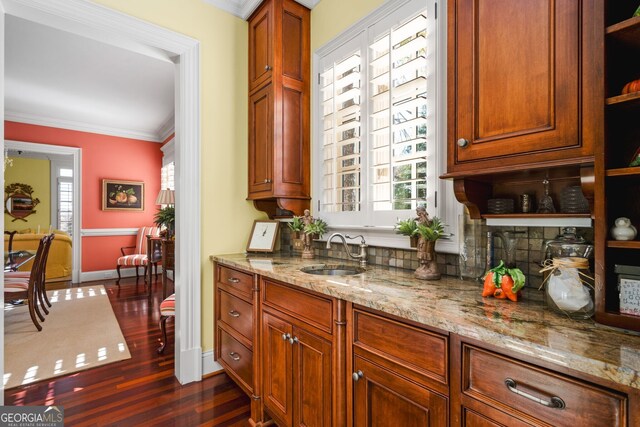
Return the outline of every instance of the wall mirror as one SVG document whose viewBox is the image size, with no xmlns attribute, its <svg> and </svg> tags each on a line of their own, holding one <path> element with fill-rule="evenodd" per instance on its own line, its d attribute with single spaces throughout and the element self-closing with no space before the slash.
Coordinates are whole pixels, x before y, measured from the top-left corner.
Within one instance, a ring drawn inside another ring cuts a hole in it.
<svg viewBox="0 0 640 427">
<path fill-rule="evenodd" d="M 33 197 L 33 191 L 32 187 L 26 184 L 17 183 L 13 183 L 5 186 L 5 213 L 14 218 L 12 221 L 21 220 L 26 222 L 26 217 L 36 212 L 34 208 L 40 202 L 39 199 Z"/>
</svg>

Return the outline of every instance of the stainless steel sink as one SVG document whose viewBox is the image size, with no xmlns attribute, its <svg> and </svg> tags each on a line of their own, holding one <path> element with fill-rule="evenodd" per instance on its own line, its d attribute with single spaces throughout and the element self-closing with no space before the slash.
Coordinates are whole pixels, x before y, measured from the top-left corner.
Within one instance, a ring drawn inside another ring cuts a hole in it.
<svg viewBox="0 0 640 427">
<path fill-rule="evenodd" d="M 305 273 L 317 275 L 343 276 L 348 275 L 356 275 L 365 272 L 364 268 L 346 265 L 315 265 L 302 268 L 299 270 Z"/>
</svg>

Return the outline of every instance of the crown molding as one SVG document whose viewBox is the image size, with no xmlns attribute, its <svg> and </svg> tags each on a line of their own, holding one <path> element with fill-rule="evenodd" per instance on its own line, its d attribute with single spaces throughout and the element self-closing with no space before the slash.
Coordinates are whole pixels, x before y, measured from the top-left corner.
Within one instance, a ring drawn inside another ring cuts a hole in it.
<svg viewBox="0 0 640 427">
<path fill-rule="evenodd" d="M 156 133 L 159 142 L 163 142 L 172 135 L 175 131 L 175 115 L 172 114 L 158 130 Z"/>
<path fill-rule="evenodd" d="M 10 121 L 35 125 L 59 128 L 70 130 L 113 136 L 161 143 L 170 135 L 170 131 L 164 139 L 159 135 L 155 133 L 136 131 L 118 128 L 88 124 L 80 122 L 46 117 L 42 116 L 25 113 L 19 113 L 5 110 L 5 120 Z"/>
<path fill-rule="evenodd" d="M 257 8 L 261 4 L 262 0 L 203 0 L 203 1 L 234 15 L 244 20 L 248 19 Z M 321 0 L 294 0 L 298 3 L 312 10 Z"/>
</svg>

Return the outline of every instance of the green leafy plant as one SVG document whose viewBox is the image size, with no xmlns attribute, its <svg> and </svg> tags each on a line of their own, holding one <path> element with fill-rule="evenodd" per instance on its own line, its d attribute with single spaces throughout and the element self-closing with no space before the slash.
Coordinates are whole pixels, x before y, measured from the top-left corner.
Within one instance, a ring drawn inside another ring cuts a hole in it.
<svg viewBox="0 0 640 427">
<path fill-rule="evenodd" d="M 168 206 L 161 209 L 159 209 L 154 218 L 154 221 L 157 226 L 160 227 L 164 226 L 172 233 L 174 229 L 175 219 L 175 206 Z"/>
<path fill-rule="evenodd" d="M 395 226 L 395 230 L 397 234 L 408 236 L 413 236 L 417 227 L 417 221 L 413 218 L 403 220 L 399 220 Z"/>
<path fill-rule="evenodd" d="M 317 217 L 312 223 L 304 226 L 304 233 L 308 235 L 316 235 L 321 238 L 327 231 L 328 224 L 323 220 Z"/>
<path fill-rule="evenodd" d="M 304 229 L 305 225 L 302 219 L 304 217 L 300 216 L 294 216 L 291 222 L 288 223 L 288 226 L 292 231 L 297 232 L 302 232 Z"/>
<path fill-rule="evenodd" d="M 430 225 L 428 225 L 417 223 L 416 226 L 416 230 L 412 233 L 422 237 L 428 241 L 435 241 L 443 237 L 448 236 L 448 234 L 444 232 L 444 225 L 438 217 L 433 217 Z"/>
</svg>

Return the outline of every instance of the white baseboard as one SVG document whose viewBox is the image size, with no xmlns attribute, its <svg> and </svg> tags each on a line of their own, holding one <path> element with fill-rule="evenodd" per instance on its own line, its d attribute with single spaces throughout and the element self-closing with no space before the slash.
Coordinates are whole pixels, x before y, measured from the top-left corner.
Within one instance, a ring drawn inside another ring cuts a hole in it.
<svg viewBox="0 0 640 427">
<path fill-rule="evenodd" d="M 84 272 L 80 272 L 80 283 L 86 282 L 110 279 L 114 279 L 118 277 L 116 268 L 111 270 L 107 270 Z M 135 277 L 135 268 L 122 268 L 121 271 L 121 277 L 125 278 L 130 277 Z M 143 268 L 139 268 L 139 274 L 143 279 Z M 158 269 L 159 276 L 162 272 L 162 268 L 160 265 Z"/>
<path fill-rule="evenodd" d="M 222 366 L 218 362 L 214 361 L 214 354 L 213 349 L 202 353 L 202 372 L 203 376 L 219 372 L 219 371 L 223 370 Z"/>
</svg>

